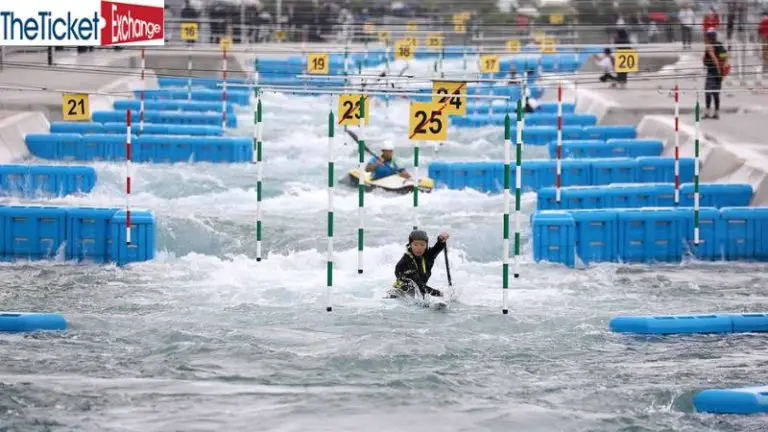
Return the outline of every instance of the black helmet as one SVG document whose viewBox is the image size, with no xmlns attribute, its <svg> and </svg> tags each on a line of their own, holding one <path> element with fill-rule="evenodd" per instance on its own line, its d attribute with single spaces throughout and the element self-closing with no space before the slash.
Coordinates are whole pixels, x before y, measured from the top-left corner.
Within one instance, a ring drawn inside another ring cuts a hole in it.
<svg viewBox="0 0 768 432">
<path fill-rule="evenodd" d="M 410 244 L 414 241 L 420 240 L 425 241 L 428 245 L 429 241 L 429 240 L 428 236 L 426 232 L 422 230 L 413 230 L 410 234 L 408 244 Z"/>
</svg>

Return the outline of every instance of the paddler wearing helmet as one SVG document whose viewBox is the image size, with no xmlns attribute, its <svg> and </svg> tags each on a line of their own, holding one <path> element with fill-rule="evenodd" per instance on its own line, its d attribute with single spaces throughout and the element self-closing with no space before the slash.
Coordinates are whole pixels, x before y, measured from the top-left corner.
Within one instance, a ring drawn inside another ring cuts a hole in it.
<svg viewBox="0 0 768 432">
<path fill-rule="evenodd" d="M 372 156 L 365 168 L 367 172 L 373 172 L 371 180 L 375 180 L 397 174 L 405 178 L 410 178 L 410 174 L 406 172 L 404 168 L 400 168 L 393 159 L 394 147 L 391 142 L 385 142 L 382 148 L 381 156 Z"/>
<path fill-rule="evenodd" d="M 427 233 L 422 230 L 415 230 L 410 233 L 406 252 L 397 264 L 395 270 L 396 282 L 392 285 L 397 289 L 392 296 L 408 294 L 412 295 L 416 293 L 414 285 L 418 287 L 421 293 L 439 297 L 443 296 L 442 292 L 427 286 L 436 257 L 444 250 L 449 234 L 444 232 L 440 234 L 434 246 L 428 247 L 429 239 Z"/>
</svg>

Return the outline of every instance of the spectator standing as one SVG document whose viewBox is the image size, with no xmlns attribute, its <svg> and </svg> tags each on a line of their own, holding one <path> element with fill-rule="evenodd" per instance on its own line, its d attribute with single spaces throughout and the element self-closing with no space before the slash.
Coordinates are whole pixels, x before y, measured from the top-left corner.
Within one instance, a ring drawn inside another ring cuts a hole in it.
<svg viewBox="0 0 768 432">
<path fill-rule="evenodd" d="M 681 36 L 684 49 L 692 49 L 692 34 L 693 28 L 695 24 L 695 16 L 694 12 L 689 5 L 686 4 L 679 12 L 679 19 L 681 26 Z"/>
</svg>

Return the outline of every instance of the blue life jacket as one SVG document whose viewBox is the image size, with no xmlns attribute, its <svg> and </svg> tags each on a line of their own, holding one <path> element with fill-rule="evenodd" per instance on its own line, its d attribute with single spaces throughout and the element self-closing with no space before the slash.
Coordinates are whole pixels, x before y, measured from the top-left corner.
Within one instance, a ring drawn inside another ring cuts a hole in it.
<svg viewBox="0 0 768 432">
<path fill-rule="evenodd" d="M 392 175 L 397 173 L 402 170 L 394 161 L 394 159 L 388 161 L 384 161 L 381 165 L 377 166 L 375 170 L 372 175 L 372 180 L 378 179 Z M 367 162 L 371 164 L 376 164 L 379 158 L 374 156 Z"/>
</svg>

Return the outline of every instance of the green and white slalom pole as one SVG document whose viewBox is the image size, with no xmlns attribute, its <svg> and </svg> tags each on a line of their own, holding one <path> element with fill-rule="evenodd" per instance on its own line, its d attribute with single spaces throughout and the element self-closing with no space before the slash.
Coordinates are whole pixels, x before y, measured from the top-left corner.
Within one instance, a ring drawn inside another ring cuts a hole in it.
<svg viewBox="0 0 768 432">
<path fill-rule="evenodd" d="M 508 111 L 505 117 L 504 148 L 504 153 L 505 157 L 504 166 L 504 204 L 503 227 L 503 260 L 502 268 L 503 272 L 502 279 L 502 301 L 503 303 L 502 314 L 508 314 L 508 300 L 509 278 L 509 243 L 510 221 L 509 217 L 510 207 L 510 180 L 511 142 L 511 121 Z"/>
<path fill-rule="evenodd" d="M 254 96 L 256 100 L 254 115 L 254 137 L 253 144 L 256 157 L 257 179 L 257 185 L 256 190 L 257 196 L 256 219 L 257 217 L 256 228 L 256 259 L 259 263 L 262 258 L 262 215 L 261 208 L 263 188 L 262 182 L 263 178 L 263 147 L 262 136 L 263 114 L 260 88 L 257 85 L 254 89 Z"/>
<path fill-rule="evenodd" d="M 699 209 L 700 198 L 699 191 L 699 168 L 700 146 L 700 108 L 699 93 L 696 91 L 695 118 L 695 135 L 694 158 L 694 245 L 698 247 L 699 241 L 699 222 L 700 218 Z"/>
<path fill-rule="evenodd" d="M 358 143 L 359 162 L 358 185 L 358 204 L 359 212 L 358 235 L 358 274 L 363 274 L 363 268 L 364 232 L 364 207 L 365 185 L 365 139 L 364 135 L 365 113 L 365 95 L 361 93 L 360 102 L 360 117 Z"/>
<path fill-rule="evenodd" d="M 520 257 L 521 241 L 520 226 L 521 220 L 520 216 L 521 210 L 522 165 L 523 137 L 524 124 L 522 99 L 518 99 L 517 109 L 516 136 L 517 134 L 515 173 L 515 223 L 514 246 L 514 271 L 513 275 L 516 280 L 520 277 Z"/>
<path fill-rule="evenodd" d="M 334 264 L 333 238 L 334 234 L 334 204 L 333 200 L 334 194 L 334 139 L 335 121 L 332 106 L 328 117 L 328 206 L 327 229 L 328 242 L 327 249 L 327 264 L 326 268 L 327 276 L 326 299 L 326 311 L 331 313 L 332 309 L 333 266 Z M 333 101 L 333 96 L 330 100 Z"/>
</svg>

